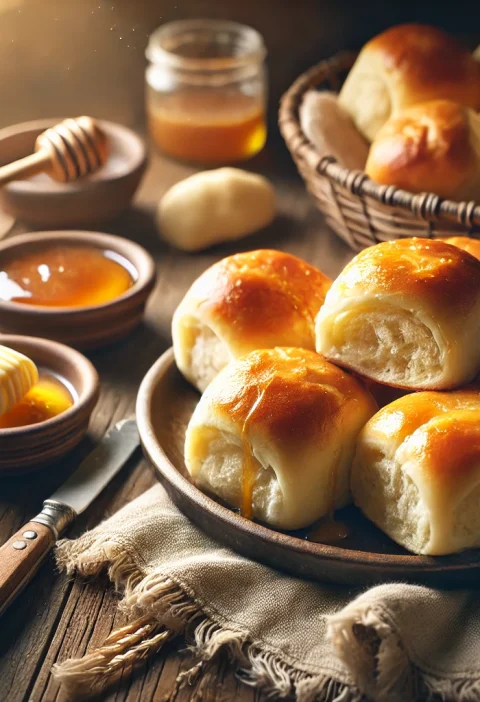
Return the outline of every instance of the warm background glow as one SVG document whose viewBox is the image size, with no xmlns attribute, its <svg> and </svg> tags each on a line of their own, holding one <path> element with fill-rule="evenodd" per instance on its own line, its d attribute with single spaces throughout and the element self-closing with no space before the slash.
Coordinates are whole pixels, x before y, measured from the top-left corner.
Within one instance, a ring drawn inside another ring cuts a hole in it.
<svg viewBox="0 0 480 702">
<path fill-rule="evenodd" d="M 155 27 L 168 20 L 192 17 L 224 17 L 254 25 L 264 35 L 268 47 L 271 78 L 271 105 L 275 107 L 281 93 L 305 67 L 345 47 L 355 48 L 388 25 L 407 20 L 434 21 L 454 32 L 467 34 L 480 25 L 473 19 L 476 4 L 468 0 L 458 0 L 452 13 L 452 3 L 412 1 L 344 0 L 0 0 L 0 127 L 17 122 L 41 117 L 71 115 L 93 112 L 97 116 L 113 119 L 133 126 L 143 124 L 144 52 L 148 36 Z"/>
</svg>

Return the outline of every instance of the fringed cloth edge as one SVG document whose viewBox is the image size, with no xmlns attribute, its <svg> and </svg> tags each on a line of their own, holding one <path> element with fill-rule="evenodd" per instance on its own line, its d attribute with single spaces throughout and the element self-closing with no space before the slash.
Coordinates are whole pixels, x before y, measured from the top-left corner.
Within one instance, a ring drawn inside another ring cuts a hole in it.
<svg viewBox="0 0 480 702">
<path fill-rule="evenodd" d="M 242 632 L 227 628 L 209 618 L 181 585 L 163 574 L 153 573 L 145 576 L 138 567 L 125 544 L 112 541 L 109 537 L 93 542 L 87 534 L 77 541 L 63 540 L 57 546 L 56 556 L 58 567 L 71 575 L 76 572 L 84 576 L 95 576 L 108 565 L 108 575 L 118 591 L 123 589 L 123 600 L 118 604 L 128 620 L 127 624 L 111 633 L 102 646 L 78 659 L 69 659 L 54 665 L 52 671 L 54 678 L 63 685 L 68 694 L 98 694 L 125 672 L 159 651 L 170 640 L 183 636 L 192 643 L 187 647 L 194 657 L 194 664 L 177 677 L 177 689 L 186 684 L 191 684 L 203 675 L 196 692 L 199 700 L 209 680 L 209 665 L 223 651 L 236 664 L 238 677 L 246 684 L 261 689 L 271 698 L 294 698 L 301 702 L 361 702 L 362 696 L 359 691 L 327 675 L 313 675 L 298 669 L 282 660 L 278 654 L 263 649 Z"/>
<path fill-rule="evenodd" d="M 70 575 L 76 571 L 85 576 L 94 576 L 107 566 L 109 576 L 117 590 L 123 590 L 124 598 L 119 604 L 129 623 L 110 634 L 101 647 L 78 659 L 69 659 L 53 666 L 52 675 L 71 694 L 86 693 L 97 694 L 121 675 L 161 649 L 170 640 L 183 636 L 192 643 L 188 648 L 193 655 L 195 663 L 177 677 L 177 689 L 186 684 L 192 684 L 202 674 L 195 699 L 202 699 L 203 692 L 210 682 L 209 666 L 219 653 L 225 652 L 236 665 L 238 676 L 244 683 L 263 690 L 272 699 L 293 698 L 299 702 L 362 702 L 367 697 L 377 700 L 433 700 L 438 698 L 460 702 L 478 702 L 480 698 L 480 681 L 442 680 L 421 670 L 410 661 L 394 625 L 381 607 L 357 605 L 355 601 L 342 610 L 328 618 L 328 636 L 338 656 L 347 665 L 358 684 L 358 688 L 325 674 L 314 675 L 285 662 L 278 652 L 267 651 L 243 632 L 228 628 L 211 619 L 179 583 L 162 573 L 142 574 L 126 544 L 112 541 L 110 537 L 93 540 L 88 533 L 76 541 L 62 540 L 57 547 L 57 564 Z"/>
</svg>

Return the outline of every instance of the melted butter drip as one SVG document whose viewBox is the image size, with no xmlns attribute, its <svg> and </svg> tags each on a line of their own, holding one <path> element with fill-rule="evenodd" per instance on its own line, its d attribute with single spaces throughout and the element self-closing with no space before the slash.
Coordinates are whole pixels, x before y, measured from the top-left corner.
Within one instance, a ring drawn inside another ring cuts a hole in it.
<svg viewBox="0 0 480 702">
<path fill-rule="evenodd" d="M 335 462 L 333 462 L 329 477 L 328 488 L 330 503 L 327 517 L 309 533 L 307 534 L 306 539 L 317 543 L 330 544 L 335 544 L 346 538 L 350 535 L 350 530 L 348 526 L 342 522 L 336 520 L 334 515 L 335 505 L 335 498 L 341 453 L 340 451 Z"/>
<path fill-rule="evenodd" d="M 129 262 L 121 263 L 124 259 L 111 252 L 107 252 L 91 247 L 52 246 L 41 251 L 21 256 L 0 265 L 0 300 L 32 305 L 55 307 L 69 307 L 92 306 L 106 303 L 120 296 L 133 285 L 134 280 L 128 269 Z"/>
<path fill-rule="evenodd" d="M 248 519 L 252 519 L 253 513 L 253 491 L 255 480 L 255 461 L 251 447 L 246 434 L 246 421 L 243 426 L 241 437 L 243 450 L 242 483 L 242 488 L 241 515 Z"/>
<path fill-rule="evenodd" d="M 241 515 L 248 519 L 252 519 L 253 515 L 253 492 L 256 475 L 256 460 L 253 454 L 252 448 L 247 435 L 249 421 L 251 420 L 256 410 L 261 403 L 269 386 L 273 380 L 274 376 L 272 376 L 264 387 L 260 389 L 257 399 L 248 413 L 243 423 L 241 437 L 243 452 L 241 506 Z"/>
<path fill-rule="evenodd" d="M 0 416 L 0 429 L 26 426 L 36 424 L 52 418 L 64 412 L 74 404 L 73 398 L 63 383 L 55 377 L 47 373 L 40 372 L 39 381 L 30 390 L 19 403 L 8 412 Z"/>
</svg>

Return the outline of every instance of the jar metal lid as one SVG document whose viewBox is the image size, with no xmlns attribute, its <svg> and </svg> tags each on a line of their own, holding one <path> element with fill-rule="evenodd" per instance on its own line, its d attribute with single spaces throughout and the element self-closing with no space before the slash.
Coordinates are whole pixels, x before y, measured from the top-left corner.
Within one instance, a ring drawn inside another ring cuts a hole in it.
<svg viewBox="0 0 480 702">
<path fill-rule="evenodd" d="M 263 63 L 267 53 L 263 39 L 260 33 L 251 27 L 236 22 L 223 20 L 199 19 L 197 20 L 182 20 L 168 23 L 159 27 L 151 35 L 145 52 L 148 60 L 153 64 L 162 65 L 184 71 L 219 72 L 240 69 L 252 64 L 257 65 Z M 213 56 L 192 55 L 192 48 L 203 43 L 217 47 L 219 53 Z"/>
</svg>

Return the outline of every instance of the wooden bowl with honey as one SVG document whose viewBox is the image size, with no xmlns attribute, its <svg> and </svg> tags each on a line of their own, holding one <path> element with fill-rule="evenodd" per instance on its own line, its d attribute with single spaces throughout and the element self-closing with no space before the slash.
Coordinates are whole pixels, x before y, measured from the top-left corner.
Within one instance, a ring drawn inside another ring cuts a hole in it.
<svg viewBox="0 0 480 702">
<path fill-rule="evenodd" d="M 87 430 L 90 417 L 98 398 L 99 388 L 99 379 L 95 368 L 82 354 L 64 345 L 49 340 L 32 337 L 0 334 L 0 343 L 29 357 L 38 367 L 39 379 L 19 404 L 5 414 L 0 415 L 0 475 L 15 474 L 39 468 L 59 459 L 78 444 Z"/>
<path fill-rule="evenodd" d="M 150 254 L 138 244 L 123 238 L 101 233 L 77 231 L 73 232 L 60 231 L 28 233 L 0 242 L 0 332 L 38 336 L 56 340 L 81 349 L 92 349 L 114 342 L 128 334 L 142 319 L 146 302 L 155 282 L 155 264 Z"/>
</svg>

